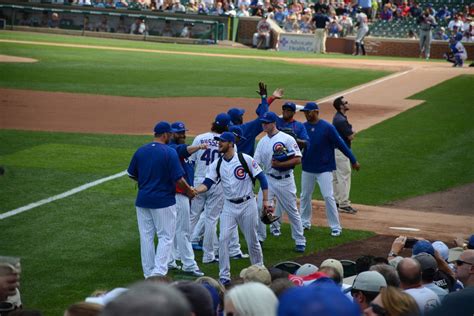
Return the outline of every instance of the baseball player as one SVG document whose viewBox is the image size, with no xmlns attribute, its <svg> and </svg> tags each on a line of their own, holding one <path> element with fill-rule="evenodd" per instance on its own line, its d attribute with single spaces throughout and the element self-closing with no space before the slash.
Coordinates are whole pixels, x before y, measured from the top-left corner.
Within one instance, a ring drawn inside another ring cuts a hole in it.
<svg viewBox="0 0 474 316">
<path fill-rule="evenodd" d="M 196 262 L 190 239 L 190 201 L 181 188 L 177 185 L 176 190 L 176 199 L 177 221 L 176 233 L 174 238 L 175 248 L 174 254 L 171 256 L 168 268 L 181 268 L 177 265 L 175 260 L 179 258 L 183 265 L 181 270 L 188 272 L 197 277 L 205 275 L 199 268 Z M 171 126 L 173 133 L 169 145 L 177 151 L 181 164 L 185 173 L 184 179 L 193 187 L 194 165 L 189 159 L 190 155 L 199 150 L 203 150 L 207 149 L 207 144 L 199 144 L 195 146 L 189 146 L 185 144 L 186 135 L 185 133 L 187 130 L 183 122 L 173 122 Z"/>
<path fill-rule="evenodd" d="M 426 8 L 422 15 L 418 16 L 417 22 L 420 27 L 419 39 L 420 51 L 420 58 L 425 57 L 427 61 L 430 56 L 430 50 L 432 38 L 432 28 L 437 26 L 436 20 L 430 13 L 430 9 Z"/>
<path fill-rule="evenodd" d="M 240 227 L 246 239 L 249 251 L 251 264 L 263 265 L 263 256 L 256 232 L 259 219 L 256 200 L 253 193 L 253 183 L 252 178 L 258 178 L 263 194 L 263 201 L 264 207 L 269 207 L 268 198 L 268 184 L 265 176 L 257 163 L 252 157 L 245 154 L 241 156 L 247 166 L 243 166 L 239 157 L 234 148 L 235 140 L 235 136 L 230 132 L 224 132 L 220 136 L 216 136 L 215 140 L 219 142 L 219 152 L 223 154 L 222 158 L 214 161 L 210 166 L 207 172 L 206 177 L 202 184 L 197 187 L 196 191 L 199 195 L 211 189 L 219 180 L 222 185 L 224 201 L 220 221 L 219 256 L 219 275 L 221 283 L 226 284 L 230 282 L 230 275 L 229 246 L 233 231 L 237 230 L 237 225 Z"/>
<path fill-rule="evenodd" d="M 171 136 L 171 125 L 165 121 L 157 123 L 154 129 L 154 141 L 139 148 L 133 156 L 127 171 L 129 177 L 138 182 L 138 192 L 135 205 L 136 205 L 137 219 L 140 236 L 141 258 L 143 271 L 145 278 L 155 275 L 165 276 L 168 271 L 168 265 L 173 247 L 173 240 L 176 228 L 176 207 L 175 188 L 176 184 L 182 189 L 189 198 L 193 198 L 195 194 L 194 190 L 190 187 L 184 178 L 185 174 L 178 157 L 176 150 L 166 145 L 169 141 Z M 155 251 L 154 237 L 158 235 L 158 246 Z"/>
<path fill-rule="evenodd" d="M 336 148 L 335 151 L 336 169 L 333 173 L 333 183 L 334 195 L 338 209 L 342 212 L 354 214 L 358 211 L 352 207 L 349 198 L 351 182 L 351 165 L 350 161 L 340 150 Z M 351 143 L 354 138 L 355 134 L 350 123 L 348 121 L 346 114 L 349 109 L 349 104 L 342 95 L 334 100 L 333 105 L 336 110 L 333 120 L 333 124 L 341 138 L 342 138 L 348 148 L 351 148 Z"/>
<path fill-rule="evenodd" d="M 214 263 L 218 261 L 215 255 L 219 246 L 216 232 L 218 219 L 224 203 L 221 184 L 217 183 L 207 192 L 198 196 L 192 201 L 191 206 L 190 222 L 193 233 L 192 241 L 200 234 L 196 227 L 199 217 L 203 212 L 204 220 L 204 229 L 203 254 L 202 263 Z M 195 164 L 195 168 L 194 183 L 202 183 L 211 164 L 220 157 L 218 142 L 214 138 L 227 131 L 230 120 L 229 115 L 225 113 L 222 113 L 217 115 L 212 125 L 210 132 L 201 134 L 195 137 L 192 146 L 197 146 L 201 144 L 206 144 L 207 148 L 196 151 L 190 158 Z M 249 257 L 241 252 L 239 241 L 238 231 L 235 229 L 232 233 L 232 239 L 230 252 L 232 257 L 240 258 Z"/>
<path fill-rule="evenodd" d="M 355 40 L 355 51 L 352 55 L 359 55 L 360 50 L 362 53 L 362 55 L 366 55 L 366 53 L 364 43 L 364 39 L 367 34 L 369 30 L 368 24 L 368 20 L 367 15 L 363 12 L 361 7 L 357 8 L 356 20 L 356 24 L 355 24 L 358 28 Z"/>
<path fill-rule="evenodd" d="M 262 127 L 259 118 L 260 117 L 269 110 L 269 106 L 274 100 L 282 97 L 284 89 L 278 88 L 274 91 L 272 96 L 267 99 L 267 87 L 263 82 L 259 82 L 259 91 L 256 92 L 261 96 L 261 102 L 258 106 L 256 111 L 258 118 L 243 124 L 243 116 L 246 110 L 239 108 L 231 108 L 227 112 L 231 119 L 232 124 L 241 127 L 245 140 L 242 139 L 237 145 L 238 152 L 244 153 L 253 156 L 255 145 L 255 139 L 262 131 Z"/>
<path fill-rule="evenodd" d="M 451 62 L 453 63 L 453 67 L 463 67 L 464 62 L 467 58 L 467 53 L 465 48 L 461 42 L 462 38 L 462 34 L 461 33 L 457 33 L 450 41 L 450 45 L 451 53 L 450 55 L 445 55 L 447 61 Z"/>
<path fill-rule="evenodd" d="M 342 231 L 333 191 L 333 178 L 332 171 L 336 169 L 335 154 L 335 148 L 337 148 L 349 158 L 354 169 L 359 170 L 360 166 L 355 157 L 336 131 L 335 127 L 326 121 L 319 118 L 319 106 L 314 102 L 308 102 L 302 110 L 305 114 L 307 120 L 304 124 L 309 137 L 309 141 L 304 151 L 302 162 L 301 189 L 300 204 L 303 226 L 308 229 L 311 227 L 312 207 L 311 203 L 315 182 L 318 182 L 321 193 L 325 201 L 326 211 L 329 225 L 331 229 L 331 236 L 336 237 L 341 235 Z"/>
<path fill-rule="evenodd" d="M 296 187 L 292 168 L 301 162 L 301 152 L 295 139 L 287 134 L 279 131 L 276 126 L 276 122 L 279 117 L 273 112 L 266 112 L 260 119 L 264 131 L 267 135 L 260 140 L 257 146 L 254 159 L 258 163 L 262 166 L 265 173 L 268 177 L 268 181 L 269 191 L 268 196 L 270 201 L 275 198 L 277 202 L 287 213 L 291 224 L 292 236 L 296 244 L 296 252 L 305 252 L 306 239 L 303 235 L 303 229 L 300 215 L 297 208 L 296 199 Z M 286 150 L 289 158 L 285 161 L 279 161 L 272 159 L 274 153 L 281 150 Z M 262 224 L 259 228 L 259 240 L 263 242 L 266 237 L 266 227 Z"/>
</svg>

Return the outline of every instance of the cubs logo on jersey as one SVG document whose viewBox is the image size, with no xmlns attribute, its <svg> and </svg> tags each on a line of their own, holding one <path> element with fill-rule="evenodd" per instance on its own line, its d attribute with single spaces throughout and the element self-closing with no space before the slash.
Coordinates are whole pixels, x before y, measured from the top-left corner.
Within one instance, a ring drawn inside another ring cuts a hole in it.
<svg viewBox="0 0 474 316">
<path fill-rule="evenodd" d="M 234 169 L 234 175 L 237 179 L 241 180 L 245 179 L 246 175 L 246 173 L 243 167 L 241 166 L 239 166 Z"/>
<path fill-rule="evenodd" d="M 278 152 L 285 151 L 286 149 L 285 145 L 281 142 L 276 142 L 273 146 L 273 152 Z"/>
</svg>

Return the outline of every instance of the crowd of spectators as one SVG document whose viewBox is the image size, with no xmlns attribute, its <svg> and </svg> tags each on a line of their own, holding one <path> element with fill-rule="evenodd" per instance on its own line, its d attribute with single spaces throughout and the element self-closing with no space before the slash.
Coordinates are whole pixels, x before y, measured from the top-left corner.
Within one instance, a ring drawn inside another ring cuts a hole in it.
<svg viewBox="0 0 474 316">
<path fill-rule="evenodd" d="M 459 247 L 450 248 L 441 241 L 430 242 L 426 240 L 409 238 L 402 236 L 395 238 L 387 257 L 361 256 L 348 268 L 346 259 L 344 267 L 341 261 L 330 258 L 325 260 L 318 266 L 309 263 L 301 265 L 291 262 L 283 262 L 269 269 L 259 265 L 253 265 L 240 271 L 240 277 L 224 286 L 215 279 L 205 276 L 192 281 L 173 280 L 166 276 L 154 276 L 126 288 L 116 288 L 110 291 L 99 291 L 81 302 L 73 304 L 66 308 L 64 314 L 68 316 L 101 315 L 109 316 L 134 315 L 182 315 L 211 316 L 215 315 L 264 316 L 280 315 L 285 316 L 312 315 L 329 316 L 383 315 L 387 316 L 446 315 L 474 315 L 474 234 L 467 240 L 457 240 Z M 11 299 L 1 303 L 3 307 L 10 306 L 11 312 L 4 309 L 1 315 L 41 315 L 42 312 L 15 308 L 22 305 L 17 290 L 19 275 L 12 274 L 0 277 L 0 299 L 5 301 L 5 296 L 12 295 Z M 347 277 L 352 268 L 353 273 Z"/>
</svg>

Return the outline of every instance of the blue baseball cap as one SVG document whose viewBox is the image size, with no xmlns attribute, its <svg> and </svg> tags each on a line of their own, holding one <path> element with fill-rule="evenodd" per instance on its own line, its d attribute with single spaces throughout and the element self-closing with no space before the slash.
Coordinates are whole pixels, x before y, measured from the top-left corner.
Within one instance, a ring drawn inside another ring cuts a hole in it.
<svg viewBox="0 0 474 316">
<path fill-rule="evenodd" d="M 172 131 L 171 125 L 167 122 L 166 121 L 162 121 L 158 123 L 157 123 L 154 128 L 154 133 L 157 134 L 171 133 Z"/>
<path fill-rule="evenodd" d="M 231 120 L 234 121 L 240 118 L 245 112 L 245 110 L 241 108 L 230 108 L 227 113 L 230 117 Z"/>
<path fill-rule="evenodd" d="M 228 114 L 224 113 L 221 113 L 217 115 L 214 121 L 215 124 L 219 126 L 228 126 L 230 122 L 230 117 Z"/>
<path fill-rule="evenodd" d="M 188 131 L 186 128 L 184 123 L 180 121 L 178 121 L 171 124 L 172 132 L 177 133 L 181 132 Z"/>
<path fill-rule="evenodd" d="M 243 131 L 241 127 L 239 126 L 234 125 L 229 127 L 229 132 L 231 132 L 235 135 L 234 136 L 238 137 L 242 140 L 246 140 L 247 138 L 243 136 Z"/>
<path fill-rule="evenodd" d="M 303 109 L 300 110 L 303 111 L 309 111 L 318 110 L 319 112 L 319 107 L 317 103 L 313 102 L 309 102 L 307 103 L 306 103 Z"/>
<path fill-rule="evenodd" d="M 259 119 L 260 121 L 264 123 L 273 123 L 277 121 L 278 117 L 274 112 L 265 112 Z"/>
<path fill-rule="evenodd" d="M 419 240 L 413 245 L 412 254 L 415 255 L 416 255 L 423 252 L 431 255 L 434 256 L 434 248 L 430 242 L 426 240 Z"/>
<path fill-rule="evenodd" d="M 220 135 L 221 136 L 216 136 L 215 135 L 214 140 L 226 142 L 231 142 L 235 143 L 235 137 L 233 133 L 229 132 L 225 132 Z"/>
<path fill-rule="evenodd" d="M 468 240 L 468 243 L 467 248 L 470 249 L 474 249 L 474 233 L 473 236 L 472 234 Z"/>
<path fill-rule="evenodd" d="M 285 102 L 282 107 L 282 109 L 288 108 L 289 109 L 294 112 L 296 111 L 296 104 L 292 102 Z"/>
</svg>

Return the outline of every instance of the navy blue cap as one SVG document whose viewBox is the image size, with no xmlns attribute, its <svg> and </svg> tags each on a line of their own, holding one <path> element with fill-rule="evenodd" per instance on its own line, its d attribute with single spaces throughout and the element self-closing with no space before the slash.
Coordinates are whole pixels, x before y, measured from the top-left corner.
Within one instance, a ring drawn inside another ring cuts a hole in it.
<svg viewBox="0 0 474 316">
<path fill-rule="evenodd" d="M 292 102 L 285 102 L 282 107 L 282 109 L 288 108 L 292 110 L 294 113 L 296 110 L 296 104 Z"/>
<path fill-rule="evenodd" d="M 299 111 L 308 111 L 319 110 L 319 107 L 317 103 L 313 102 L 309 102 L 305 104 L 304 108 Z"/>
<path fill-rule="evenodd" d="M 186 129 L 184 122 L 178 121 L 171 124 L 172 132 L 177 133 L 181 132 L 188 131 L 188 129 Z"/>
<path fill-rule="evenodd" d="M 214 123 L 219 126 L 228 126 L 230 122 L 230 117 L 228 114 L 224 113 L 221 113 L 216 116 Z"/>
<path fill-rule="evenodd" d="M 259 118 L 260 121 L 264 123 L 272 123 L 277 121 L 278 117 L 274 112 L 267 112 Z"/>
<path fill-rule="evenodd" d="M 246 140 L 247 138 L 243 136 L 243 131 L 241 127 L 239 126 L 234 125 L 229 127 L 229 132 L 231 132 L 235 135 L 234 136 L 238 137 L 243 140 Z"/>
<path fill-rule="evenodd" d="M 158 123 L 157 123 L 154 128 L 154 133 L 157 134 L 171 133 L 172 131 L 171 125 L 167 122 L 166 121 L 162 121 Z"/>
<path fill-rule="evenodd" d="M 434 248 L 430 242 L 426 240 L 419 240 L 413 245 L 412 254 L 415 255 L 416 255 L 423 252 L 431 255 L 434 256 Z"/>
<path fill-rule="evenodd" d="M 234 121 L 240 118 L 245 112 L 245 110 L 241 108 L 230 108 L 227 113 L 230 117 L 232 121 Z"/>
<path fill-rule="evenodd" d="M 215 135 L 214 140 L 226 142 L 231 142 L 235 143 L 235 137 L 233 133 L 229 132 L 225 132 L 220 135 L 221 136 L 216 136 Z"/>
<path fill-rule="evenodd" d="M 473 236 L 472 234 L 468 240 L 468 244 L 467 248 L 470 249 L 474 249 L 474 233 Z"/>
</svg>

